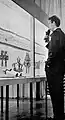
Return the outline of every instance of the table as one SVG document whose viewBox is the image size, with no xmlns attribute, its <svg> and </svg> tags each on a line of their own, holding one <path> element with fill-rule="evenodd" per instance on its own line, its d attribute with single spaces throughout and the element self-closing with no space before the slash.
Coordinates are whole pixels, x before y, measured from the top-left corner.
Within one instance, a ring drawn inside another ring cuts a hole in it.
<svg viewBox="0 0 65 120">
<path fill-rule="evenodd" d="M 32 100 L 33 101 L 33 88 L 32 85 L 33 83 L 36 82 L 36 100 L 40 100 L 40 83 L 41 81 L 45 81 L 45 77 L 40 77 L 39 76 L 34 78 L 34 77 L 23 77 L 23 76 L 22 77 L 11 77 L 11 78 L 6 78 L 4 77 L 4 78 L 2 77 L 2 78 L 0 78 L 0 86 L 1 86 L 1 113 L 3 113 L 3 86 L 6 86 L 6 116 L 8 114 L 8 108 L 9 108 L 9 85 L 14 85 L 14 84 L 17 84 L 17 107 L 19 107 L 19 84 L 26 84 L 26 83 L 30 83 L 30 102 L 31 102 L 31 104 L 33 104 Z M 31 108 L 32 108 L 32 105 L 31 105 Z M 24 94 L 24 93 L 23 93 Z M 24 95 L 23 96 L 24 96 Z"/>
</svg>

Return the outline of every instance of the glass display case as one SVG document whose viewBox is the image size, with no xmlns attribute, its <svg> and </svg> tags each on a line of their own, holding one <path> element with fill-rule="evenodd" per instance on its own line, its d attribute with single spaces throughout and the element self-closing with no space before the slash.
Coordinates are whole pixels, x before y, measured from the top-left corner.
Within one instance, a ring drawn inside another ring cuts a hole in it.
<svg viewBox="0 0 65 120">
<path fill-rule="evenodd" d="M 25 76 L 28 77 L 28 76 L 31 77 L 33 76 L 33 62 L 35 62 L 35 72 L 35 76 L 39 76 L 39 77 L 43 76 L 43 77 L 45 76 L 45 72 L 44 68 L 45 60 L 47 56 L 47 49 L 45 47 L 44 37 L 45 35 L 45 31 L 48 29 L 47 26 L 46 26 L 36 19 L 31 15 L 23 9 L 21 8 L 17 5 L 11 1 L 7 0 L 8 1 L 2 0 L 0 2 L 0 77 L 19 77 Z M 13 96 L 16 96 L 17 92 L 16 94 L 16 85 L 14 85 L 10 87 L 10 96 L 14 93 L 15 95 Z M 33 45 L 33 44 L 33 40 L 35 40 L 35 51 Z M 33 51 L 34 49 L 35 56 L 33 56 Z M 34 25 L 34 31 L 33 30 L 33 23 Z M 34 61 L 33 57 L 35 57 L 35 61 Z M 4 94 L 5 92 L 5 86 L 4 88 Z M 20 86 L 20 91 L 21 89 L 21 84 Z M 13 92 L 13 89 L 15 89 L 15 91 Z M 34 18 L 34 22 L 33 20 Z M 35 31 L 35 34 L 34 32 Z M 29 87 L 28 88 L 29 90 Z M 21 97 L 21 94 L 20 95 Z"/>
</svg>

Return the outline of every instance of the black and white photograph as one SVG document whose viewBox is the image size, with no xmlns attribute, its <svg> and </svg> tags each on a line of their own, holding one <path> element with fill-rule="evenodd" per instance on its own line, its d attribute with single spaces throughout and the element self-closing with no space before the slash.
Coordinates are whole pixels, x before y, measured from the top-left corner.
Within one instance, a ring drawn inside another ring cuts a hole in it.
<svg viewBox="0 0 65 120">
<path fill-rule="evenodd" d="M 65 120 L 65 0 L 0 0 L 0 120 Z"/>
</svg>

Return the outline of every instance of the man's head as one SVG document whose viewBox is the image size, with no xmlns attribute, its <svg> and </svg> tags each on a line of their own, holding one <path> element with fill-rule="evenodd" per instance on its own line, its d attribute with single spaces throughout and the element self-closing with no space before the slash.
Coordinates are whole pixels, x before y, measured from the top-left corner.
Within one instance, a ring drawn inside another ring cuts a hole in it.
<svg viewBox="0 0 65 120">
<path fill-rule="evenodd" d="M 52 31 L 56 28 L 60 26 L 60 19 L 55 15 L 50 17 L 49 16 L 48 21 L 49 27 Z"/>
</svg>

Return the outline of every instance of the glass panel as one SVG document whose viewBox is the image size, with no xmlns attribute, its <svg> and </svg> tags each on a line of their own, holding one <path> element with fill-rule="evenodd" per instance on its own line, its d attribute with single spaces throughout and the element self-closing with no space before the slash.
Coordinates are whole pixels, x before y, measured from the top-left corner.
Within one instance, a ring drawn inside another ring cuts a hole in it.
<svg viewBox="0 0 65 120">
<path fill-rule="evenodd" d="M 46 48 L 45 49 L 45 44 L 46 44 L 44 40 L 45 32 L 48 28 L 43 24 L 36 19 L 35 20 L 35 43 L 36 41 L 35 48 L 35 56 L 36 68 L 35 66 L 36 70 L 35 68 L 36 73 L 36 77 L 37 75 L 41 76 L 45 76 L 45 72 L 44 68 L 45 64 L 44 64 L 47 57 L 47 52 L 48 52 Z"/>
<path fill-rule="evenodd" d="M 13 2 L 9 0 L 0 0 L 0 76 L 1 78 L 4 74 L 5 78 L 7 76 L 11 77 L 16 75 L 21 76 L 19 75 L 30 76 L 31 74 L 31 56 L 30 58 L 31 52 L 29 51 L 32 51 L 30 46 L 31 44 L 31 42 L 33 38 L 32 36 L 33 36 L 32 30 L 33 28 L 33 24 L 32 26 L 33 22 L 32 19 L 33 17 L 24 10 L 17 5 Z"/>
<path fill-rule="evenodd" d="M 29 14 L 24 10 L 17 5 L 13 2 L 9 0 L 4 1 L 6 0 L 0 0 L 0 13 L 1 17 L 0 22 L 0 26 L 4 28 L 5 29 L 9 30 L 18 34 L 19 35 L 24 36 L 29 39 L 30 37 L 30 16 L 31 18 L 30 14 Z"/>
<path fill-rule="evenodd" d="M 0 0 L 0 77 L 4 77 L 23 76 L 33 76 L 33 40 L 34 36 L 33 31 L 33 17 L 28 13 L 24 10 L 11 1 L 9 0 Z M 46 58 L 47 54 L 47 50 L 45 48 L 45 43 L 43 39 L 45 34 L 44 34 L 47 29 L 48 28 L 37 20 L 35 19 L 35 53 L 35 74 L 41 76 L 45 76 L 44 67 L 44 62 Z M 10 87 L 10 97 L 16 97 L 17 93 L 16 88 L 17 90 L 17 86 L 15 85 L 11 86 Z M 5 95 L 5 87 L 4 89 L 4 97 Z M 21 98 L 22 97 L 21 93 L 19 94 Z M 40 1 L 38 1 L 38 4 L 40 4 Z M 20 91 L 21 92 L 21 87 L 20 85 Z M 26 89 L 25 93 L 27 91 L 27 87 Z M 34 88 L 34 92 L 35 93 L 35 90 Z M 33 87 L 35 88 L 35 86 Z M 34 96 L 36 95 L 34 94 Z"/>
</svg>

